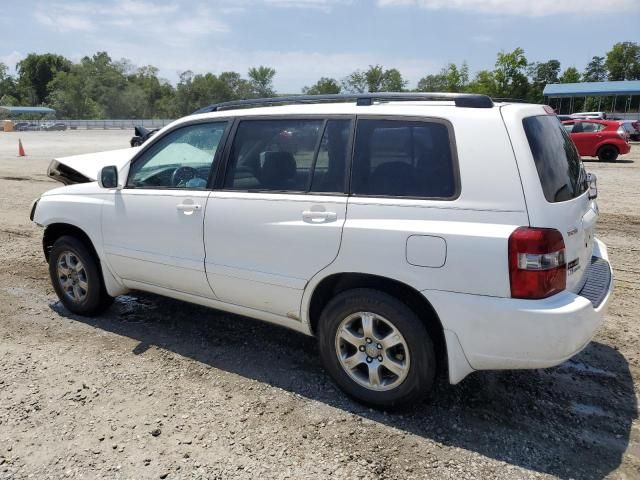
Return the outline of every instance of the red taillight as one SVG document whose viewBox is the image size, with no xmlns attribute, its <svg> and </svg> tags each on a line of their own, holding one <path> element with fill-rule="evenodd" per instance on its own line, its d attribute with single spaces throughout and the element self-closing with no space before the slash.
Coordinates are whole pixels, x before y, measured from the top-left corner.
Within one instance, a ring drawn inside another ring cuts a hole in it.
<svg viewBox="0 0 640 480">
<path fill-rule="evenodd" d="M 512 298 L 533 299 L 540 299 L 548 297 L 565 289 L 566 281 L 565 244 L 561 233 L 554 229 L 541 228 L 519 227 L 509 236 L 508 247 L 511 293 Z"/>
</svg>

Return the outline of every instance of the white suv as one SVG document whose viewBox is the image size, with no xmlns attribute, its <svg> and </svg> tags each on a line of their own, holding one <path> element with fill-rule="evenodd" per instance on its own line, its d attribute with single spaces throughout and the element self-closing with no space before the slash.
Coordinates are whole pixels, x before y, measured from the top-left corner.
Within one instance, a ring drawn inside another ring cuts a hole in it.
<svg viewBox="0 0 640 480">
<path fill-rule="evenodd" d="M 70 185 L 47 192 L 33 204 L 31 219 L 45 228 L 43 244 L 54 288 L 63 304 L 78 315 L 96 315 L 115 297 L 135 288 L 275 323 L 318 337 L 323 364 L 339 386 L 361 402 L 384 408 L 417 401 L 431 389 L 437 372 L 445 372 L 453 385 L 475 370 L 541 368 L 559 364 L 586 347 L 601 321 L 612 290 L 612 275 L 605 246 L 592 236 L 597 215 L 595 178 L 586 174 L 576 149 L 551 109 L 538 105 L 495 103 L 486 96 L 454 94 L 372 94 L 353 96 L 295 97 L 232 102 L 212 106 L 168 125 L 140 147 L 53 160 L 48 174 Z"/>
</svg>

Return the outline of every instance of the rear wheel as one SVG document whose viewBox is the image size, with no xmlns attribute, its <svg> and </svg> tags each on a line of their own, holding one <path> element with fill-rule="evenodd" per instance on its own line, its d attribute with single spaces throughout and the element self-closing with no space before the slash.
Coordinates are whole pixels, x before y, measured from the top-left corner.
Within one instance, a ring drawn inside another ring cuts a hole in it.
<svg viewBox="0 0 640 480">
<path fill-rule="evenodd" d="M 325 367 L 341 389 L 354 398 L 366 404 L 381 408 L 392 408 L 420 401 L 432 388 L 436 370 L 435 355 L 432 341 L 424 325 L 411 309 L 394 297 L 374 289 L 353 289 L 342 293 L 333 298 L 323 311 L 320 319 L 318 337 L 321 355 Z"/>
<path fill-rule="evenodd" d="M 616 160 L 619 154 L 618 149 L 614 146 L 610 145 L 606 145 L 601 147 L 598 151 L 598 157 L 600 161 L 612 162 Z"/>
<path fill-rule="evenodd" d="M 74 313 L 87 316 L 99 314 L 109 306 L 113 300 L 106 292 L 100 272 L 98 262 L 93 253 L 87 248 L 83 242 L 72 236 L 62 236 L 54 243 L 49 256 L 49 272 L 53 286 L 60 300 L 68 310 Z"/>
</svg>

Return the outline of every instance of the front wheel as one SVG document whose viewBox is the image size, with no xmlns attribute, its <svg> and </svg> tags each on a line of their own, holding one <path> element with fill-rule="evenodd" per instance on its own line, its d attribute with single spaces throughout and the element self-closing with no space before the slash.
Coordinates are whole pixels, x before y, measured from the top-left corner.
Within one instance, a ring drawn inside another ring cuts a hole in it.
<svg viewBox="0 0 640 480">
<path fill-rule="evenodd" d="M 605 145 L 599 149 L 598 153 L 598 157 L 600 161 L 612 162 L 617 159 L 619 153 L 616 147 L 611 145 Z"/>
<path fill-rule="evenodd" d="M 74 237 L 68 236 L 61 236 L 54 244 L 49 255 L 49 272 L 53 286 L 60 300 L 69 311 L 81 315 L 90 316 L 98 314 L 105 310 L 112 303 L 113 298 L 108 295 L 105 289 L 99 268 L 98 261 L 83 242 Z"/>
<path fill-rule="evenodd" d="M 332 299 L 322 312 L 319 326 L 318 337 L 323 364 L 340 388 L 349 395 L 366 404 L 380 408 L 391 408 L 414 403 L 423 399 L 433 386 L 436 369 L 433 343 L 424 325 L 413 311 L 397 299 L 383 292 L 371 289 L 354 289 L 343 292 Z"/>
</svg>

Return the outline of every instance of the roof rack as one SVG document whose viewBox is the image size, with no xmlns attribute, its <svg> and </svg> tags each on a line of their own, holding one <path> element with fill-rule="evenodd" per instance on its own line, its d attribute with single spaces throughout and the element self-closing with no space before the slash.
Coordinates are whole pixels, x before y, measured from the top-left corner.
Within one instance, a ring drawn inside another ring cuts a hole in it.
<svg viewBox="0 0 640 480">
<path fill-rule="evenodd" d="M 492 108 L 494 104 L 491 98 L 485 95 L 460 93 L 438 93 L 382 92 L 379 93 L 341 94 L 319 95 L 299 95 L 265 98 L 234 100 L 210 105 L 194 112 L 193 114 L 205 113 L 249 107 L 283 104 L 307 104 L 331 102 L 342 102 L 355 101 L 358 106 L 370 106 L 376 101 L 429 101 L 446 100 L 453 101 L 457 107 L 474 108 Z"/>
<path fill-rule="evenodd" d="M 496 98 L 494 96 L 493 101 L 497 102 L 506 103 L 531 103 L 531 102 L 525 99 L 504 97 Z"/>
</svg>

